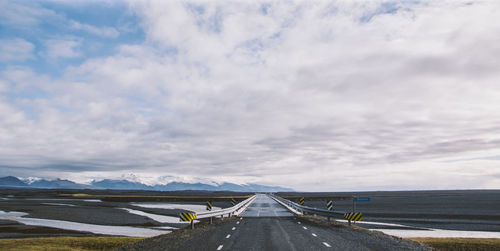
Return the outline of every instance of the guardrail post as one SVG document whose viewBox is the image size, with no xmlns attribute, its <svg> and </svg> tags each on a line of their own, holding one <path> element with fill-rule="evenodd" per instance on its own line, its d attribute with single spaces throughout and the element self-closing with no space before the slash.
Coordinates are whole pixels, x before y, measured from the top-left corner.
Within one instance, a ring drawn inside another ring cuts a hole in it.
<svg viewBox="0 0 500 251">
<path fill-rule="evenodd" d="M 194 220 L 191 220 L 191 229 L 194 229 Z"/>
<path fill-rule="evenodd" d="M 214 223 L 213 222 L 213 217 L 210 217 L 210 224 Z"/>
<path fill-rule="evenodd" d="M 350 227 L 351 223 L 351 220 L 348 220 L 348 224 Z"/>
<path fill-rule="evenodd" d="M 328 222 L 330 222 L 330 217 L 328 215 L 327 220 L 328 218 Z"/>
</svg>

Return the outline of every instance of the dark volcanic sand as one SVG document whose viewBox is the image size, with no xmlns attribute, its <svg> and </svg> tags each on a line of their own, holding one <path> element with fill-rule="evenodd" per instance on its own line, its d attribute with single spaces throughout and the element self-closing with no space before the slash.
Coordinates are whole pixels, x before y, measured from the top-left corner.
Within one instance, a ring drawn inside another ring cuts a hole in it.
<svg viewBox="0 0 500 251">
<path fill-rule="evenodd" d="M 457 230 L 500 231 L 500 190 L 466 190 L 462 191 L 411 191 L 389 192 L 368 192 L 346 193 L 289 193 L 285 195 L 306 196 L 305 205 L 313 207 L 326 208 L 326 202 L 329 198 L 343 196 L 371 197 L 371 202 L 356 202 L 356 211 L 363 212 L 363 221 L 369 221 L 395 223 L 418 227 Z M 334 200 L 335 209 L 341 211 L 352 211 L 352 200 Z M 391 228 L 386 226 L 378 226 L 371 225 L 370 228 Z"/>
<path fill-rule="evenodd" d="M 172 209 L 163 209 L 147 208 L 135 206 L 128 202 L 110 201 L 94 202 L 84 201 L 91 198 L 62 198 L 56 195 L 63 193 L 118 194 L 117 195 L 125 194 L 142 195 L 178 195 L 171 192 L 166 193 L 139 191 L 115 191 L 71 190 L 17 189 L 4 189 L 0 188 L 0 210 L 8 212 L 15 211 L 29 213 L 24 217 L 58 220 L 101 225 L 145 227 L 158 227 L 162 226 L 179 227 L 183 227 L 187 224 L 171 223 L 163 223 L 157 222 L 147 217 L 129 213 L 119 208 L 128 208 L 154 214 L 167 215 L 177 217 L 182 210 Z M 0 220 L 0 238 L 12 238 L 42 236 L 95 236 L 95 234 L 85 232 L 71 231 L 54 228 L 37 226 L 30 226 L 18 223 L 14 221 Z M 221 207 L 230 207 L 231 203 L 227 201 L 214 201 L 212 206 Z M 205 201 L 190 201 L 185 202 L 176 202 L 182 204 L 199 204 L 204 205 Z M 179 195 L 197 195 L 192 192 L 180 192 Z M 225 195 L 223 193 L 217 192 L 215 196 Z M 173 202 L 163 201 L 160 203 L 177 203 Z M 241 193 L 227 193 L 229 194 L 242 195 Z M 66 205 L 53 205 L 55 204 L 68 204 Z M 207 192 L 201 192 L 201 194 L 207 194 Z"/>
<path fill-rule="evenodd" d="M 358 202 L 355 210 L 363 212 L 363 221 L 370 221 L 403 224 L 417 228 L 434 228 L 460 230 L 500 231 L 500 190 L 469 190 L 467 191 L 419 191 L 385 192 L 329 193 L 287 193 L 288 196 L 306 196 L 306 205 L 321 208 L 326 208 L 326 201 L 330 198 L 350 198 L 354 196 L 371 197 L 371 202 Z M 163 226 L 181 227 L 186 225 L 171 223 L 160 223 L 146 217 L 128 213 L 118 208 L 129 208 L 149 213 L 176 216 L 180 210 L 146 208 L 134 206 L 130 203 L 109 201 L 99 202 L 87 202 L 82 199 L 62 199 L 56 194 L 65 193 L 126 194 L 149 195 L 177 195 L 172 192 L 165 193 L 157 192 L 137 191 L 47 190 L 39 189 L 0 189 L 0 211 L 16 211 L 29 213 L 27 217 L 51 219 L 103 225 L 117 225 L 142 227 Z M 50 228 L 31 226 L 5 221 L 0 221 L 0 238 L 64 235 L 94 235 L 89 233 L 75 232 Z M 346 211 L 352 211 L 352 200 L 334 200 L 335 210 Z M 231 207 L 229 201 L 214 201 L 214 206 L 221 207 Z M 203 201 L 177 202 L 183 204 L 205 204 L 204 200 Z M 75 205 L 74 207 L 59 205 L 46 205 L 41 203 L 58 203 Z M 368 228 L 391 228 L 386 226 L 369 225 Z M 180 193 L 188 195 L 197 195 L 194 191 Z M 219 192 L 213 196 L 225 195 Z"/>
</svg>

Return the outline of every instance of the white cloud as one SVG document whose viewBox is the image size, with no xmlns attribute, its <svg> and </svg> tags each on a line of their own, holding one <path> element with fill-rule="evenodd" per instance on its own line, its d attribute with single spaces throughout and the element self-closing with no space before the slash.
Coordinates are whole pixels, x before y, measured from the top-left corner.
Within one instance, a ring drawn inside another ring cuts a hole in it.
<svg viewBox="0 0 500 251">
<path fill-rule="evenodd" d="M 45 41 L 45 49 L 44 56 L 54 59 L 57 58 L 75 58 L 83 56 L 80 50 L 81 45 L 81 41 L 74 39 L 70 38 L 68 39 L 51 39 Z"/>
<path fill-rule="evenodd" d="M 4 39 L 0 40 L 0 61 L 3 62 L 21 62 L 30 59 L 34 58 L 33 50 L 34 52 L 34 45 L 26 40 L 19 38 L 13 39 Z"/>
<path fill-rule="evenodd" d="M 53 99 L 26 101 L 22 105 L 36 108 L 36 119 L 18 118 L 19 126 L 8 126 L 1 142 L 15 146 L 0 148 L 0 164 L 8 165 L 41 166 L 46 173 L 74 177 L 79 171 L 83 176 L 135 172 L 140 177 L 171 176 L 202 177 L 209 179 L 282 185 L 307 190 L 342 190 L 434 188 L 499 188 L 500 178 L 496 160 L 474 160 L 451 164 L 443 160 L 500 155 L 500 128 L 497 114 L 500 107 L 499 62 L 494 56 L 499 55 L 500 23 L 496 14 L 500 9 L 500 3 L 489 1 L 469 3 L 462 1 L 395 2 L 390 9 L 385 1 L 214 2 L 132 2 L 131 8 L 139 14 L 147 37 L 143 44 L 122 46 L 114 56 L 86 60 L 82 65 L 68 68 L 63 78 L 42 81 L 44 90 L 52 94 Z M 61 55 L 78 56 L 78 42 L 55 47 L 69 49 Z M 7 104 L 12 114 L 23 113 L 18 104 Z"/>
<path fill-rule="evenodd" d="M 41 7 L 35 2 L 24 2 L 24 3 L 13 1 L 4 0 L 0 0 L 0 24 L 11 27 L 30 27 L 34 25 L 38 25 L 42 20 L 53 19 L 58 19 L 61 17 L 57 13 L 53 11 L 46 8 Z"/>
<path fill-rule="evenodd" d="M 83 24 L 79 22 L 75 21 L 71 21 L 69 26 L 73 29 L 78 30 L 82 30 L 94 35 L 100 36 L 104 37 L 115 38 L 119 36 L 119 33 L 115 28 L 111 27 L 105 27 L 107 26 L 102 27 L 98 27 L 87 24 Z"/>
</svg>

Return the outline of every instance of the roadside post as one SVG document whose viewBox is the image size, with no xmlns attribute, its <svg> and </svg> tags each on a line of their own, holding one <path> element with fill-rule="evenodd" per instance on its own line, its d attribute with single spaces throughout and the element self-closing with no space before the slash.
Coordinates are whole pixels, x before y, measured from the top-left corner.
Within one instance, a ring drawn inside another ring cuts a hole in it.
<svg viewBox="0 0 500 251">
<path fill-rule="evenodd" d="M 190 221 L 191 230 L 192 229 L 194 229 L 194 221 L 197 217 L 197 215 L 198 214 L 194 213 L 184 212 L 186 213 L 181 213 L 179 214 L 181 222 L 182 221 Z"/>
<path fill-rule="evenodd" d="M 371 200 L 371 198 L 369 197 L 355 197 L 353 198 L 352 211 L 355 212 L 356 212 L 356 202 L 370 202 Z"/>
<path fill-rule="evenodd" d="M 333 211 L 333 202 L 334 201 L 330 200 L 328 201 L 327 202 L 327 208 L 329 211 Z M 329 216 L 327 217 L 329 222 L 330 222 L 330 218 Z"/>
<path fill-rule="evenodd" d="M 351 225 L 351 220 L 352 222 L 361 221 L 362 219 L 362 213 L 360 212 L 352 212 L 350 213 L 346 213 L 344 214 L 344 218 L 348 220 L 348 224 Z"/>
<path fill-rule="evenodd" d="M 369 197 L 354 197 L 353 200 L 353 209 L 352 211 L 353 213 L 356 212 L 356 202 L 370 202 L 371 200 L 371 198 Z M 351 220 L 349 220 L 349 225 L 351 224 Z"/>
<path fill-rule="evenodd" d="M 206 203 L 206 210 L 211 211 L 212 207 L 212 203 L 209 199 Z M 214 223 L 213 222 L 212 218 L 214 217 L 210 217 L 210 224 Z"/>
<path fill-rule="evenodd" d="M 300 197 L 299 199 L 299 203 L 300 205 L 304 205 L 305 200 L 304 197 Z"/>
</svg>

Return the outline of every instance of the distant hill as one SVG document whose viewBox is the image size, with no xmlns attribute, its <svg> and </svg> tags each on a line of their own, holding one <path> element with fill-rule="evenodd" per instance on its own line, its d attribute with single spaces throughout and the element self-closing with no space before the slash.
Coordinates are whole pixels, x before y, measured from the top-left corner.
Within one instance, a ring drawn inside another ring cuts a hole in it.
<svg viewBox="0 0 500 251">
<path fill-rule="evenodd" d="M 99 181 L 95 181 L 95 180 L 91 182 L 91 186 L 95 188 L 105 189 L 126 190 L 154 190 L 150 188 L 152 187 L 146 185 L 139 182 L 133 182 L 126 180 L 116 180 L 106 179 Z"/>
<path fill-rule="evenodd" d="M 57 178 L 59 179 L 51 180 L 47 180 L 43 179 L 35 181 L 29 184 L 30 187 L 39 188 L 58 188 L 77 189 L 90 188 L 89 186 L 81 184 L 76 183 L 72 181 L 61 179 Z"/>
<path fill-rule="evenodd" d="M 8 176 L 6 177 L 0 178 L 0 186 L 7 187 L 22 187 L 45 188 L 72 189 L 101 189 L 124 190 L 142 190 L 165 191 L 194 190 L 219 191 L 250 192 L 292 192 L 292 189 L 275 186 L 267 186 L 256 184 L 247 184 L 241 185 L 227 182 L 220 184 L 189 183 L 173 181 L 163 185 L 147 185 L 137 181 L 121 180 L 105 179 L 98 181 L 94 180 L 89 185 L 76 183 L 70 180 L 58 179 L 53 180 L 39 179 L 30 183 L 21 180 L 12 176 Z"/>
<path fill-rule="evenodd" d="M 25 187 L 29 185 L 25 183 L 19 179 L 15 177 L 11 176 L 6 176 L 8 177 L 4 177 L 0 178 L 0 186 L 13 187 Z"/>
</svg>

